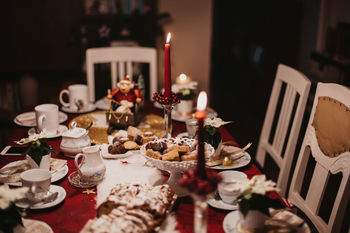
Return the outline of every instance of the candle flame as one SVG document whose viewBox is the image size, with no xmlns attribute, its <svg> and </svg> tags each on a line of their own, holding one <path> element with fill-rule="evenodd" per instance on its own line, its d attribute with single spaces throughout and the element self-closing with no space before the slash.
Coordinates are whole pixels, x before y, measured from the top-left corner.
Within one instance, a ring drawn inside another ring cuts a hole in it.
<svg viewBox="0 0 350 233">
<path fill-rule="evenodd" d="M 170 42 L 171 37 L 171 33 L 169 32 L 167 36 L 166 43 L 167 44 L 171 43 Z"/>
<path fill-rule="evenodd" d="M 205 91 L 201 91 L 198 97 L 197 104 L 197 111 L 204 111 L 206 109 L 207 103 L 207 95 Z"/>
<path fill-rule="evenodd" d="M 184 74 L 180 74 L 179 78 L 181 81 L 185 81 L 187 78 L 188 77 Z"/>
</svg>

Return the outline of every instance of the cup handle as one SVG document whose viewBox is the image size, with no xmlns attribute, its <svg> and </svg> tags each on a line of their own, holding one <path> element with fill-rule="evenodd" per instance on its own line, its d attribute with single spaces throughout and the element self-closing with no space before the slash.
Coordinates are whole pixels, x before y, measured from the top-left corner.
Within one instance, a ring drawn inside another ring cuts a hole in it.
<svg viewBox="0 0 350 233">
<path fill-rule="evenodd" d="M 39 116 L 38 121 L 38 127 L 37 125 L 38 129 L 44 130 L 43 129 L 43 120 L 46 119 L 46 116 L 43 114 Z"/>
<path fill-rule="evenodd" d="M 83 162 L 84 162 L 85 158 L 84 154 L 80 153 L 78 153 L 75 157 L 75 165 L 78 170 L 80 170 L 80 167 Z M 82 158 L 82 160 L 80 164 L 79 165 L 78 161 L 81 156 Z"/>
<path fill-rule="evenodd" d="M 69 107 L 69 103 L 65 102 L 64 102 L 63 98 L 62 98 L 64 94 L 67 94 L 68 98 L 69 96 L 69 91 L 66 89 L 65 89 L 61 91 L 59 95 L 59 99 L 61 104 L 65 107 Z"/>
<path fill-rule="evenodd" d="M 34 194 L 35 194 L 36 190 L 36 185 L 32 185 L 31 188 L 31 193 Z"/>
</svg>

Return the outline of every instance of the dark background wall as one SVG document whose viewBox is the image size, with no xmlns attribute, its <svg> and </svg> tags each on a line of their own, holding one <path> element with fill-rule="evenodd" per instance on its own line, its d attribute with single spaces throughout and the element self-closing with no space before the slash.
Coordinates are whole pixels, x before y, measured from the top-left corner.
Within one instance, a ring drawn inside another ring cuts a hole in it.
<svg viewBox="0 0 350 233">
<path fill-rule="evenodd" d="M 231 132 L 241 145 L 253 141 L 252 153 L 254 156 L 270 93 L 278 64 L 282 63 L 297 68 L 302 21 L 302 1 L 264 1 L 250 0 L 246 1 L 234 0 L 232 1 L 214 1 L 214 26 L 213 31 L 211 97 L 214 108 L 218 110 L 220 116 L 234 121 L 228 127 Z"/>
</svg>

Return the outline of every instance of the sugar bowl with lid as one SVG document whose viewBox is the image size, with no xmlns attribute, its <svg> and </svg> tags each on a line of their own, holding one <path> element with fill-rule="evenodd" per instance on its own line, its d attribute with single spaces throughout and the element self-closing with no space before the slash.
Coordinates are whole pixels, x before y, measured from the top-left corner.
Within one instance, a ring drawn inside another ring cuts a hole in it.
<svg viewBox="0 0 350 233">
<path fill-rule="evenodd" d="M 74 120 L 70 125 L 70 129 L 66 131 L 62 134 L 62 140 L 60 146 L 61 151 L 63 152 L 65 156 L 73 158 L 77 155 L 75 154 L 81 153 L 83 148 L 91 145 L 91 143 L 90 139 L 88 135 L 88 130 L 84 128 L 77 127 L 77 124 Z"/>
</svg>

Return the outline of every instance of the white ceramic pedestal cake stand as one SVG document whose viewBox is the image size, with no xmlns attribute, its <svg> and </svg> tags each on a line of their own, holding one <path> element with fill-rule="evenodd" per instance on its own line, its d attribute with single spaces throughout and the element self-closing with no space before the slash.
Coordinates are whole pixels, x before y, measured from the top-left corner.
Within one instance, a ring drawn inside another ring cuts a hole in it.
<svg viewBox="0 0 350 233">
<path fill-rule="evenodd" d="M 146 144 L 141 147 L 140 151 L 147 160 L 147 163 L 149 163 L 153 166 L 161 170 L 169 172 L 170 176 L 167 183 L 172 190 L 180 197 L 184 196 L 189 195 L 189 192 L 180 185 L 179 186 L 179 181 L 182 176 L 184 171 L 195 168 L 197 164 L 197 160 L 189 161 L 180 161 L 182 162 L 174 161 L 165 161 L 152 158 L 146 155 Z M 206 157 L 207 159 L 213 156 L 215 152 L 215 150 L 211 145 L 207 144 L 205 145 Z M 182 139 L 174 138 L 175 143 L 180 140 L 184 140 L 183 141 L 185 145 L 190 145 L 194 143 L 194 139 Z M 162 138 L 155 141 L 157 142 L 167 142 L 168 139 Z"/>
</svg>

